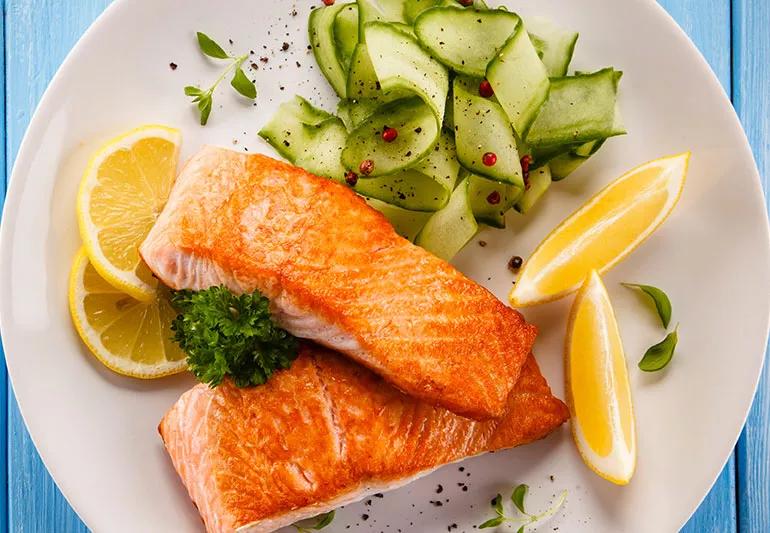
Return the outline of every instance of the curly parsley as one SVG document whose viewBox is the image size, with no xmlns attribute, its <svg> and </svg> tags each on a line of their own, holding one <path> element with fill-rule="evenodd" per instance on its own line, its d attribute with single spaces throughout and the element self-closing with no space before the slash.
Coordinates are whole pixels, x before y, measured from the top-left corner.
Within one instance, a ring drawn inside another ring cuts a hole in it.
<svg viewBox="0 0 770 533">
<path fill-rule="evenodd" d="M 272 322 L 268 306 L 268 300 L 257 292 L 237 296 L 225 287 L 221 286 L 197 292 L 186 290 L 172 292 L 172 303 L 179 314 L 172 324 L 174 339 L 187 354 L 189 369 L 200 381 L 216 388 L 228 374 L 239 388 L 264 384 L 275 371 L 289 368 L 298 354 L 298 340 Z"/>
</svg>

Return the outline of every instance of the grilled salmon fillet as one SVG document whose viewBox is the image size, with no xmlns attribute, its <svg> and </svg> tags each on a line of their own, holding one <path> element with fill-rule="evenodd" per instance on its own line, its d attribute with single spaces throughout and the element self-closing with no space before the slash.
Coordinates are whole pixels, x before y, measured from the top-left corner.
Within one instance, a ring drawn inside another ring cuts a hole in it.
<svg viewBox="0 0 770 533">
<path fill-rule="evenodd" d="M 312 340 L 343 353 L 381 375 L 399 389 L 419 399 L 477 420 L 500 416 L 536 336 L 536 328 L 526 323 L 520 314 L 501 303 L 492 294 L 443 261 L 397 235 L 389 222 L 349 188 L 264 156 L 246 154 L 207 146 L 188 162 L 178 178 L 168 202 L 139 251 L 155 275 L 171 288 L 199 290 L 222 284 L 237 293 L 259 291 L 270 300 L 274 320 L 295 336 Z"/>
<path fill-rule="evenodd" d="M 419 401 L 400 392 L 368 370 L 324 348 L 307 343 L 290 369 L 277 374 L 264 386 L 239 390 L 228 381 L 215 389 L 200 384 L 182 396 L 158 427 L 172 461 L 210 532 L 247 531 L 253 533 L 272 531 L 376 493 L 402 486 L 444 464 L 489 451 L 513 447 L 543 438 L 568 419 L 568 409 L 552 394 L 533 357 L 527 359 L 516 387 L 507 401 L 505 415 L 497 420 L 473 421 Z"/>
</svg>

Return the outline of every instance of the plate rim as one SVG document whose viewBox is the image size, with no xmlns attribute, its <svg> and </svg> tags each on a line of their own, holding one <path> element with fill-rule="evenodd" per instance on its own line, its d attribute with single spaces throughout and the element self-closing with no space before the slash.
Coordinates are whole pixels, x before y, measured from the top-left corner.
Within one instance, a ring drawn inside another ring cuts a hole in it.
<svg viewBox="0 0 770 533">
<path fill-rule="evenodd" d="M 0 279 L 4 279 L 9 273 L 9 243 L 11 221 L 18 219 L 19 199 L 23 185 L 30 178 L 19 169 L 34 155 L 32 139 L 40 137 L 40 129 L 46 126 L 41 117 L 51 98 L 55 87 L 64 73 L 89 44 L 93 38 L 96 29 L 132 4 L 141 4 L 144 0 L 114 0 L 100 13 L 77 40 L 51 78 L 33 112 L 14 158 L 14 163 L 7 180 L 7 186 L 0 224 Z M 667 10 L 655 0 L 638 0 L 637 3 L 652 11 L 661 23 L 669 29 L 698 61 L 700 70 L 704 72 L 712 88 L 717 88 L 723 103 L 729 107 L 731 121 L 740 133 L 742 141 L 743 157 L 751 161 L 753 197 L 766 198 L 761 181 L 761 176 L 748 135 L 727 92 L 703 54 L 690 37 Z M 28 422 L 23 398 L 16 393 L 14 376 L 16 372 L 9 359 L 10 348 L 8 339 L 13 331 L 7 324 L 5 298 L 0 298 L 0 330 L 6 365 L 7 373 L 23 421 L 33 444 L 43 464 L 62 495 L 81 520 L 88 526 L 88 522 L 84 517 L 88 514 L 62 487 L 39 443 L 39 432 L 33 432 Z M 680 530 L 701 506 L 728 462 L 744 428 L 755 401 L 758 388 L 770 350 L 767 345 L 770 338 L 770 312 L 767 313 L 764 339 L 761 345 L 761 363 L 754 379 L 751 398 L 744 410 L 739 428 L 731 443 L 729 450 L 697 504 L 678 526 Z M 770 220 L 767 201 L 760 201 L 765 217 L 763 232 L 766 238 L 765 255 L 770 259 Z"/>
</svg>

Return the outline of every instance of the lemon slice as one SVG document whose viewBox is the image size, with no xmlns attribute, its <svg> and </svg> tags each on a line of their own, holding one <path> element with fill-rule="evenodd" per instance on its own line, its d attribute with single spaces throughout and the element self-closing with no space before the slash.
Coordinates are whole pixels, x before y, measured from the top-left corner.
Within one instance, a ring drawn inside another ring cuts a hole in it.
<svg viewBox="0 0 770 533">
<path fill-rule="evenodd" d="M 572 308 L 566 346 L 566 373 L 568 402 L 572 416 L 572 433 L 578 449 L 586 465 L 603 478 L 620 485 L 626 485 L 630 480 L 636 467 L 636 430 L 627 369 L 620 335 L 608 294 L 597 272 L 592 270 L 577 296 Z"/>
<path fill-rule="evenodd" d="M 557 299 L 577 290 L 592 270 L 604 273 L 626 257 L 659 227 L 675 207 L 684 186 L 690 154 L 683 154 L 659 159 L 645 164 L 625 174 L 596 195 L 555 229 L 539 246 L 525 264 L 510 294 L 510 301 L 514 307 L 525 307 Z"/>
<path fill-rule="evenodd" d="M 150 302 L 141 302 L 118 290 L 104 280 L 91 264 L 85 251 L 81 249 L 74 260 L 69 281 L 69 305 L 74 324 L 81 338 L 96 358 L 115 372 L 136 378 L 153 379 L 181 372 L 187 368 L 185 354 L 172 340 L 173 333 L 170 327 L 176 313 L 170 303 L 168 289 L 162 288 L 157 291 L 155 299 Z"/>
<path fill-rule="evenodd" d="M 153 301 L 157 283 L 141 259 L 137 249 L 148 233 L 166 202 L 175 179 L 181 135 L 178 130 L 156 125 L 150 125 L 138 128 L 112 140 L 93 156 L 82 179 L 78 195 L 77 208 L 81 237 L 94 268 L 114 287 L 142 301 Z"/>
</svg>

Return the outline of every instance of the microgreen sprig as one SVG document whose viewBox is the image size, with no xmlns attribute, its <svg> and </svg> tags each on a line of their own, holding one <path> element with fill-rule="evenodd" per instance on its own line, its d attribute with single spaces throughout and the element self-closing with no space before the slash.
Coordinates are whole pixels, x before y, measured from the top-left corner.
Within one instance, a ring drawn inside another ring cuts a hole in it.
<svg viewBox="0 0 770 533">
<path fill-rule="evenodd" d="M 514 489 L 511 495 L 511 500 L 518 512 L 518 516 L 510 517 L 506 515 L 503 505 L 503 500 L 501 494 L 497 494 L 495 498 L 491 501 L 491 505 L 495 512 L 496 516 L 479 525 L 479 529 L 492 528 L 507 524 L 519 526 L 517 533 L 524 533 L 526 528 L 537 525 L 556 514 L 566 501 L 567 491 L 562 491 L 555 503 L 551 508 L 542 513 L 536 515 L 528 513 L 525 509 L 525 500 L 530 488 L 525 484 L 521 484 Z"/>
<path fill-rule="evenodd" d="M 241 95 L 252 100 L 256 98 L 257 94 L 255 85 L 246 75 L 241 67 L 248 57 L 248 53 L 237 57 L 226 53 L 223 48 L 207 35 L 201 32 L 197 32 L 197 39 L 199 47 L 202 53 L 214 59 L 225 60 L 230 60 L 231 62 L 210 88 L 206 90 L 196 86 L 185 86 L 184 91 L 187 96 L 192 98 L 192 102 L 197 105 L 200 115 L 200 123 L 205 127 L 211 113 L 213 102 L 213 93 L 221 82 L 230 74 L 234 72 L 230 85 Z"/>
<path fill-rule="evenodd" d="M 329 512 L 316 517 L 317 521 L 313 525 L 307 526 L 302 526 L 294 523 L 294 527 L 297 529 L 298 533 L 312 533 L 310 532 L 323 529 L 329 525 L 334 520 L 335 516 L 335 511 L 333 510 Z"/>
</svg>

